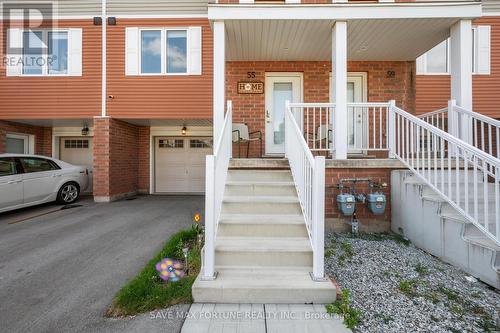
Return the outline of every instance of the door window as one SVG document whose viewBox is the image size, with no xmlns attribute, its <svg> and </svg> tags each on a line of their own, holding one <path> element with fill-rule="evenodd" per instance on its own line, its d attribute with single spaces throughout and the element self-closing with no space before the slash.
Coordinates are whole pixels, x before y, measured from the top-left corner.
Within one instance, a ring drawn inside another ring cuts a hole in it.
<svg viewBox="0 0 500 333">
<path fill-rule="evenodd" d="M 17 174 L 17 170 L 15 160 L 11 158 L 3 158 L 1 159 L 0 160 L 0 177 L 4 176 L 8 176 Z"/>
<path fill-rule="evenodd" d="M 55 163 L 49 160 L 37 158 L 20 158 L 20 161 L 22 166 L 25 173 L 29 173 L 49 171 L 53 170 L 60 169 Z"/>
<path fill-rule="evenodd" d="M 291 101 L 293 97 L 292 82 L 275 82 L 273 90 L 273 140 L 274 144 L 283 144 L 285 137 L 285 124 L 284 120 L 286 100 Z"/>
</svg>

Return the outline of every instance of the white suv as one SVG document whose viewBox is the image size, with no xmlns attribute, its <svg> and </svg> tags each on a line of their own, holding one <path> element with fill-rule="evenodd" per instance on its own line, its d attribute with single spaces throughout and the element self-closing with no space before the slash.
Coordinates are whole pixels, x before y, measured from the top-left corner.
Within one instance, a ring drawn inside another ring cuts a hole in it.
<svg viewBox="0 0 500 333">
<path fill-rule="evenodd" d="M 85 167 L 72 165 L 62 161 L 42 156 L 33 155 L 11 154 L 0 154 L 0 212 L 16 209 L 39 204 L 53 201 L 57 201 L 62 204 L 70 204 L 74 202 L 79 198 L 80 192 L 87 188 L 89 180 L 88 171 Z"/>
</svg>

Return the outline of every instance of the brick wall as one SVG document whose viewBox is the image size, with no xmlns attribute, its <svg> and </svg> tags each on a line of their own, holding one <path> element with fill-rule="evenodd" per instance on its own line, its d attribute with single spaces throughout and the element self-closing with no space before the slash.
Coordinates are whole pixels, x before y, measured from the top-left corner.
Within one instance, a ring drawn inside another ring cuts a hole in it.
<svg viewBox="0 0 500 333">
<path fill-rule="evenodd" d="M 265 143 L 265 119 L 264 115 L 265 103 L 265 94 L 237 94 L 237 85 L 238 81 L 248 81 L 247 72 L 255 72 L 256 78 L 251 80 L 265 82 L 265 72 L 299 72 L 303 74 L 303 94 L 304 102 L 329 102 L 329 77 L 331 70 L 331 62 L 310 62 L 298 61 L 296 62 L 226 62 L 226 98 L 233 101 L 233 123 L 247 123 L 250 131 L 262 130 Z M 363 72 L 367 73 L 368 102 L 386 102 L 392 99 L 396 100 L 397 105 L 410 112 L 414 112 L 415 107 L 414 103 L 415 87 L 415 62 L 348 62 L 348 72 Z M 259 153 L 258 143 L 253 142 L 250 149 L 250 157 L 257 157 Z M 395 71 L 395 77 L 388 77 L 388 71 Z M 246 155 L 246 150 L 242 146 L 242 156 Z"/>
<path fill-rule="evenodd" d="M 143 190 L 147 190 L 150 185 L 144 186 L 144 177 L 149 177 L 149 152 L 146 156 L 145 150 L 149 147 L 143 145 L 144 137 L 149 137 L 149 128 L 145 128 L 107 117 L 94 119 L 94 197 L 96 201 L 110 201 L 131 195 Z"/>
<path fill-rule="evenodd" d="M 35 146 L 34 149 L 34 153 L 39 155 L 50 156 L 52 155 L 52 129 L 49 127 L 35 126 L 5 121 L 0 121 L 0 153 L 6 153 L 6 137 L 7 133 L 23 134 L 30 135 L 34 135 L 34 142 Z"/>
<path fill-rule="evenodd" d="M 381 215 L 375 215 L 370 212 L 366 204 L 356 203 L 356 211 L 360 224 L 360 230 L 368 232 L 389 232 L 391 220 L 391 172 L 396 169 L 400 169 L 400 167 L 386 168 L 366 166 L 362 168 L 326 168 L 325 175 L 325 214 L 327 229 L 338 231 L 346 231 L 350 229 L 349 225 L 344 223 L 352 218 L 344 216 L 338 209 L 336 199 L 340 191 L 336 186 L 342 178 L 370 178 L 375 182 L 388 184 L 386 188 L 376 190 L 386 195 L 387 203 L 385 212 Z M 367 194 L 370 190 L 367 183 L 361 183 L 356 185 L 356 192 Z"/>
</svg>

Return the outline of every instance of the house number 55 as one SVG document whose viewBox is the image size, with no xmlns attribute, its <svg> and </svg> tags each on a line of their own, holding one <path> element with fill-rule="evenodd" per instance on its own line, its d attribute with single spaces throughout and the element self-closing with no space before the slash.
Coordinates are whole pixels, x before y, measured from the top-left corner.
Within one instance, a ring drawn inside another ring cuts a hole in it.
<svg viewBox="0 0 500 333">
<path fill-rule="evenodd" d="M 247 72 L 247 78 L 252 79 L 256 77 L 256 72 Z"/>
</svg>

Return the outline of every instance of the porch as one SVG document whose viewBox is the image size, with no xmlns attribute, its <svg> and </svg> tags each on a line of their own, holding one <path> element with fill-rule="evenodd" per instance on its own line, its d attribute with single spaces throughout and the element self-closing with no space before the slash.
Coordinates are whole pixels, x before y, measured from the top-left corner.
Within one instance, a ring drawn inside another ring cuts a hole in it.
<svg viewBox="0 0 500 333">
<path fill-rule="evenodd" d="M 420 180 L 494 243 L 498 241 L 500 207 L 486 204 L 483 210 L 468 211 L 472 202 L 460 199 L 469 188 L 458 181 L 473 167 L 483 180 L 475 180 L 473 187 L 484 189 L 485 197 L 474 201 L 488 202 L 488 196 L 498 190 L 498 184 L 490 188 L 487 179 L 498 175 L 498 161 L 464 142 L 464 137 L 451 135 L 413 116 L 415 58 L 450 35 L 452 64 L 451 74 L 452 96 L 462 108 L 470 109 L 472 98 L 471 80 L 472 74 L 469 46 L 472 41 L 471 19 L 480 14 L 472 3 L 442 4 L 444 10 L 435 16 L 436 4 L 399 4 L 366 6 L 362 16 L 356 11 L 342 12 L 343 5 L 311 6 L 299 9 L 273 6 L 259 16 L 251 5 L 247 11 L 232 12 L 231 6 L 213 6 L 209 8 L 209 18 L 213 19 L 214 47 L 214 154 L 207 157 L 206 207 L 207 211 L 203 270 L 195 287 L 200 300 L 233 302 L 244 296 L 236 291 L 240 288 L 256 293 L 252 301 L 290 302 L 289 291 L 302 291 L 292 302 L 320 302 L 333 293 L 324 272 L 324 248 L 325 212 L 337 203 L 327 200 L 325 186 L 336 186 L 326 174 L 326 161 L 344 161 L 357 158 L 361 166 L 372 157 L 399 161 L 402 169 L 409 169 Z M 279 174 L 249 168 L 243 176 L 234 171 L 233 127 L 234 123 L 247 123 L 250 132 L 261 131 L 265 145 L 265 156 L 286 157 L 287 171 Z M 271 272 L 276 277 L 257 281 L 242 277 L 262 270 Z M 240 84 L 260 83 L 261 93 L 238 91 Z M 300 272 L 299 285 L 288 281 L 290 270 L 282 271 L 283 265 Z M 304 231 L 297 231 L 296 220 L 302 220 Z M 225 224 L 238 225 L 239 229 L 228 228 Z M 299 258 L 294 265 L 289 255 Z"/>
</svg>

